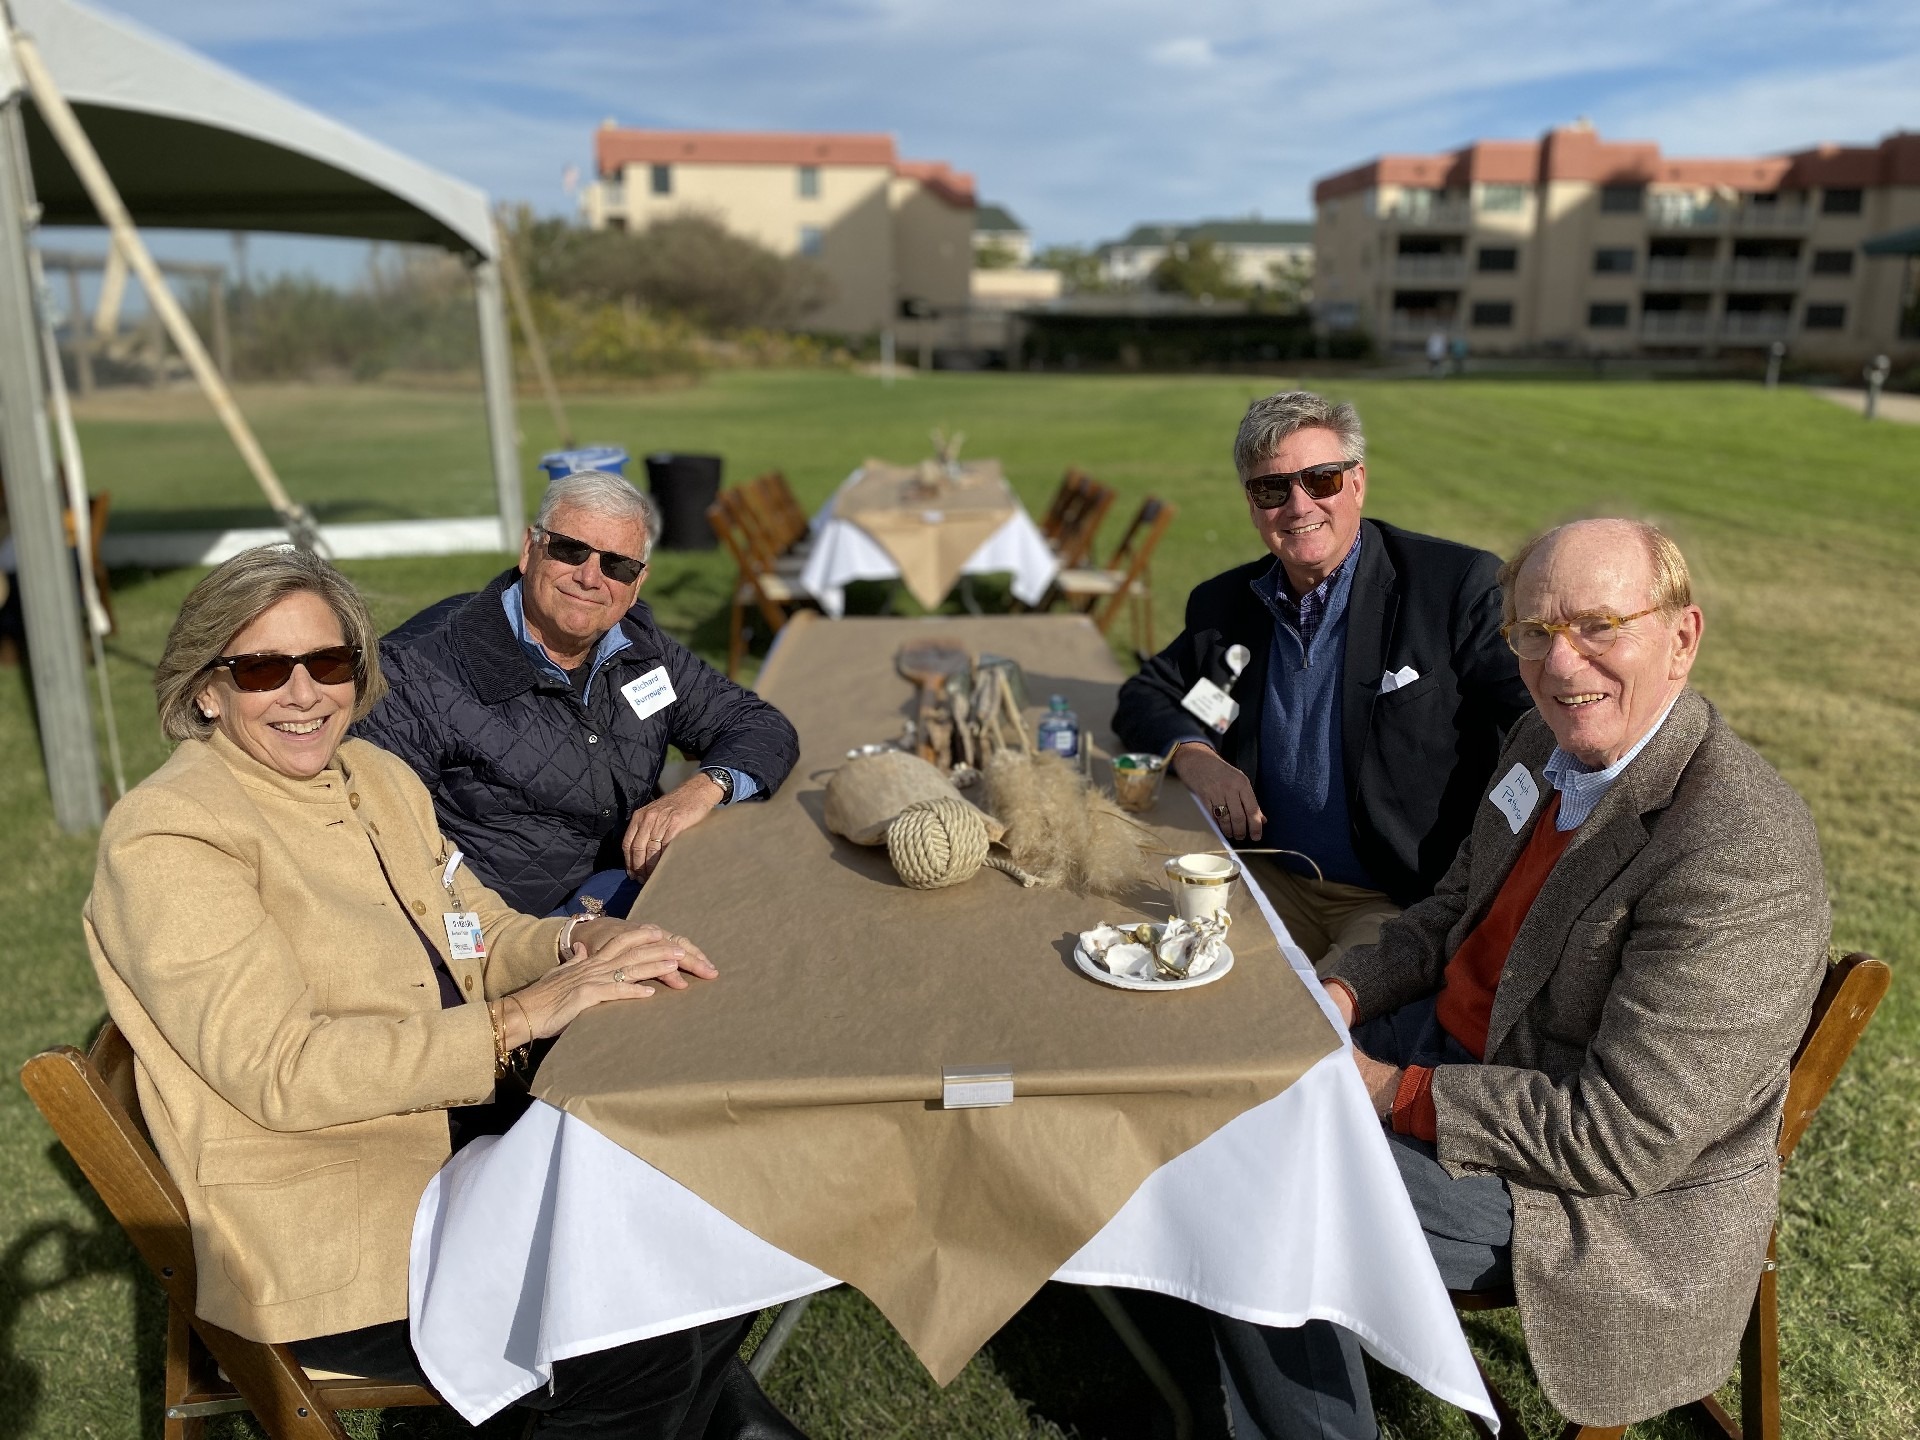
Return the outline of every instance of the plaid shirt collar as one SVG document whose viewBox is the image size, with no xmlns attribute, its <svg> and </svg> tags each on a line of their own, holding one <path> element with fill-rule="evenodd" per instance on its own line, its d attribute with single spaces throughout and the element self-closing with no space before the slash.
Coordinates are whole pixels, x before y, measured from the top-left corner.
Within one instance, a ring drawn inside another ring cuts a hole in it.
<svg viewBox="0 0 1920 1440">
<path fill-rule="evenodd" d="M 1361 548 L 1361 533 L 1356 533 L 1355 540 L 1342 560 L 1326 578 L 1302 596 L 1294 597 L 1283 566 L 1277 557 L 1256 587 L 1277 615 L 1297 631 L 1303 645 L 1309 647 L 1324 620 L 1333 594 L 1354 567 Z"/>
</svg>

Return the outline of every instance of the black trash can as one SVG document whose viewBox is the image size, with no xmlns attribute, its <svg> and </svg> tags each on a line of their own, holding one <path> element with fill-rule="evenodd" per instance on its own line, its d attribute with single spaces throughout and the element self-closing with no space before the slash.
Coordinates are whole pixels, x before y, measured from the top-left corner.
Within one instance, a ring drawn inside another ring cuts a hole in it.
<svg viewBox="0 0 1920 1440">
<path fill-rule="evenodd" d="M 649 489 L 661 515 L 661 533 L 656 542 L 665 550 L 708 550 L 716 547 L 717 539 L 706 519 L 706 510 L 715 502 L 722 480 L 722 457 L 715 455 L 656 453 L 645 458 Z"/>
</svg>

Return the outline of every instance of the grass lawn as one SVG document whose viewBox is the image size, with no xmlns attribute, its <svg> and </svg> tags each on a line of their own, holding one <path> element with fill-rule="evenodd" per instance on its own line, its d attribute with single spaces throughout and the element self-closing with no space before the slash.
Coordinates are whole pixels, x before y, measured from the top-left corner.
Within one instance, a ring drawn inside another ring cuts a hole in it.
<svg viewBox="0 0 1920 1440">
<path fill-rule="evenodd" d="M 1328 388 L 1359 402 L 1370 433 L 1369 514 L 1505 552 L 1544 522 L 1623 510 L 1666 523 L 1693 561 L 1709 626 L 1695 682 L 1808 799 L 1821 826 L 1839 947 L 1874 950 L 1895 965 L 1895 989 L 1798 1153 L 1783 1188 L 1781 1297 L 1787 1429 L 1798 1436 L 1910 1437 L 1920 1424 L 1920 1006 L 1914 958 L 1920 954 L 1920 547 L 1920 427 L 1873 424 L 1807 394 L 1721 384 L 1340 381 Z M 1258 379 L 939 376 L 879 384 L 842 373 L 724 374 L 697 386 L 571 400 L 583 440 L 724 453 L 732 479 L 781 466 L 811 506 L 865 455 L 917 459 L 935 424 L 966 431 L 968 456 L 999 456 L 1030 507 L 1042 505 L 1065 465 L 1076 462 L 1120 489 L 1120 512 L 1155 492 L 1182 507 L 1154 569 L 1158 642 L 1172 638 L 1190 585 L 1256 553 L 1227 457 L 1246 400 L 1272 386 Z M 15 1084 L 0 1098 L 0 1438 L 158 1435 L 159 1308 L 133 1257 Z M 861 1298 L 842 1291 L 816 1305 L 776 1370 L 771 1389 L 815 1436 L 1147 1435 L 1160 1413 L 1080 1295 L 1049 1289 L 943 1393 Z M 477 393 L 366 387 L 282 387 L 241 395 L 291 491 L 329 520 L 484 513 L 491 499 Z M 80 943 L 77 913 L 92 874 L 92 838 L 61 836 L 51 824 L 27 685 L 18 670 L 0 672 L 0 794 L 13 939 L 0 956 L 9 1001 L 0 1017 L 0 1056 L 9 1072 L 41 1045 L 85 1041 L 105 1013 Z M 112 491 L 121 528 L 258 522 L 265 510 L 201 402 L 187 395 L 104 396 L 80 416 L 93 487 Z M 148 680 L 174 609 L 199 572 L 118 575 L 119 634 L 110 641 L 110 672 L 132 779 L 159 763 Z M 645 592 L 668 625 L 712 659 L 723 653 L 730 567 L 717 555 L 661 555 Z M 348 564 L 384 626 L 445 594 L 480 585 L 502 562 L 479 557 Z M 1510 1317 L 1468 1327 L 1488 1365 L 1542 1432 L 1545 1422 Z M 1408 1385 L 1388 1380 L 1377 1391 L 1390 1435 L 1465 1436 L 1465 1422 Z M 527 459 L 556 443 L 543 407 L 522 405 Z M 380 1434 L 443 1434 L 440 1419 L 391 1417 Z M 214 1434 L 253 1433 L 228 1420 Z"/>
</svg>

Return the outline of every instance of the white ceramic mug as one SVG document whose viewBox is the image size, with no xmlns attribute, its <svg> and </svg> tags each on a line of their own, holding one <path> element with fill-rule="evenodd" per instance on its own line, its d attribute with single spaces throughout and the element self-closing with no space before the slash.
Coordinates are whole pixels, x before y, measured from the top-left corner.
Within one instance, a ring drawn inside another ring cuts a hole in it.
<svg viewBox="0 0 1920 1440">
<path fill-rule="evenodd" d="M 1167 859 L 1164 868 L 1174 914 L 1180 919 L 1192 922 L 1220 914 L 1228 909 L 1234 883 L 1240 874 L 1238 865 L 1230 857 L 1201 853 L 1192 853 Z"/>
</svg>

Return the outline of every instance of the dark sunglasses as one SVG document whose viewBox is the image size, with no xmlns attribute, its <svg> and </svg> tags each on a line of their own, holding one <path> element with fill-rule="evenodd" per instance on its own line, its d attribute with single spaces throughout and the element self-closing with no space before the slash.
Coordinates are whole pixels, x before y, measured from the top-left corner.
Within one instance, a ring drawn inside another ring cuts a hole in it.
<svg viewBox="0 0 1920 1440">
<path fill-rule="evenodd" d="M 1336 494 L 1343 488 L 1345 472 L 1355 467 L 1359 461 L 1344 461 L 1318 465 L 1293 472 L 1275 473 L 1252 477 L 1244 481 L 1244 487 L 1252 505 L 1263 510 L 1279 509 L 1287 503 L 1293 485 L 1297 483 L 1308 496 L 1314 499 L 1326 499 Z"/>
<path fill-rule="evenodd" d="M 354 683 L 361 650 L 349 645 L 336 645 L 296 655 L 265 653 L 218 657 L 209 668 L 227 668 L 236 688 L 248 692 L 267 692 L 279 689 L 289 682 L 296 667 L 304 666 L 314 683 L 322 685 Z"/>
<path fill-rule="evenodd" d="M 558 563 L 571 566 L 583 565 L 591 555 L 599 555 L 601 572 L 614 582 L 624 584 L 635 582 L 645 570 L 648 562 L 613 551 L 599 550 L 578 539 L 535 526 L 535 533 L 543 538 L 547 554 Z"/>
</svg>

